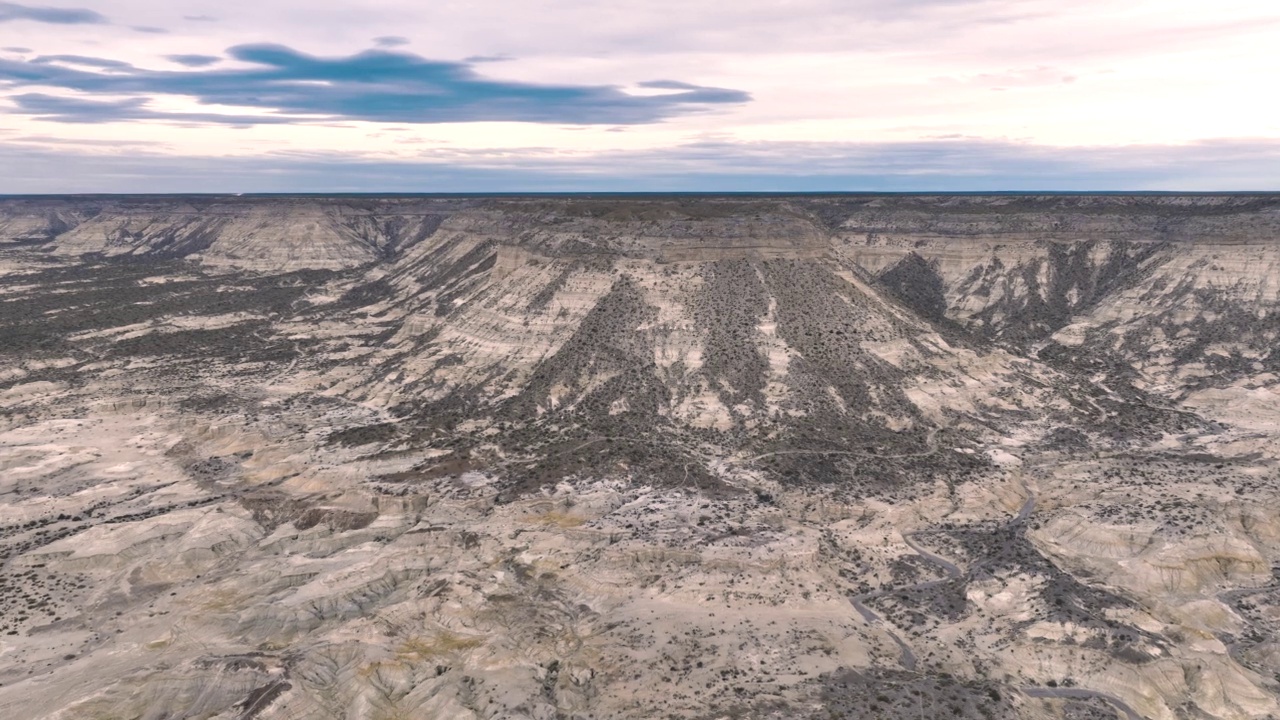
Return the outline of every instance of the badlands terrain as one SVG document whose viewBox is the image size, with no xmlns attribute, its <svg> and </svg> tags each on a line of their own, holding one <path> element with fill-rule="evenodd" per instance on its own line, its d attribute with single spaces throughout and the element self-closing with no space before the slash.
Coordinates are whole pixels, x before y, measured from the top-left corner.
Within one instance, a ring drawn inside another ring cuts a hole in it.
<svg viewBox="0 0 1280 720">
<path fill-rule="evenodd" d="M 739 718 L 1236 719 L 1280 716 L 1280 196 L 902 196 L 774 197 L 96 197 L 0 199 L 0 717 L 79 719 Z"/>
</svg>

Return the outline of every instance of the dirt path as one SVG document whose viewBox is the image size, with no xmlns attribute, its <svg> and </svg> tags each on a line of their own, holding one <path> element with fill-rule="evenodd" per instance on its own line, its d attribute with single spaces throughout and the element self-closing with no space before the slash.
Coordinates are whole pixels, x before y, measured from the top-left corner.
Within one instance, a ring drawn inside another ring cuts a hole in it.
<svg viewBox="0 0 1280 720">
<path fill-rule="evenodd" d="M 1125 714 L 1128 720 L 1145 720 L 1145 718 L 1134 710 L 1124 701 L 1117 697 L 1102 692 L 1079 688 L 1056 688 L 1036 686 L 1027 686 L 1019 689 L 1025 694 L 1031 697 L 1042 698 L 1087 699 L 1101 699 L 1111 704 Z"/>
</svg>

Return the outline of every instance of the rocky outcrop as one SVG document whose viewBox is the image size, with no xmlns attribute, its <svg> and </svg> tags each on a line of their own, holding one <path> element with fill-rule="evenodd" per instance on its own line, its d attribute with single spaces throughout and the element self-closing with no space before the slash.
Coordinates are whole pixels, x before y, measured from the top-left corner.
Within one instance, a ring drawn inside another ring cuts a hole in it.
<svg viewBox="0 0 1280 720">
<path fill-rule="evenodd" d="M 46 241 L 72 229 L 98 212 L 98 203 L 82 202 L 60 198 L 39 199 L 0 199 L 0 243 L 33 243 Z"/>
<path fill-rule="evenodd" d="M 371 263 L 431 234 L 457 203 L 416 201 L 357 201 L 334 203 L 305 198 L 244 198 L 216 197 L 159 199 L 153 197 L 44 201 L 10 200 L 0 206 L 0 234 L 17 239 L 44 240 L 54 254 L 64 256 L 187 258 L 217 270 L 276 273 L 308 269 L 344 269 Z"/>
</svg>

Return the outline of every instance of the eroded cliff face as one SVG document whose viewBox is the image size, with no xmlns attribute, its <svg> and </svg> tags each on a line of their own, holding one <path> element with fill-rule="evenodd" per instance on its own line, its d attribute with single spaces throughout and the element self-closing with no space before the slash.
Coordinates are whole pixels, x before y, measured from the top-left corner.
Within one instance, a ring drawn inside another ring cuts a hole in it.
<svg viewBox="0 0 1280 720">
<path fill-rule="evenodd" d="M 331 202 L 305 198 L 241 199 L 230 197 L 189 197 L 181 198 L 127 197 L 60 200 L 11 200 L 0 204 L 0 240 L 38 242 L 52 254 L 69 257 L 95 256 L 158 259 L 186 258 L 213 270 L 271 273 L 313 269 L 346 269 L 368 264 L 389 255 L 401 243 L 413 243 L 431 234 L 456 203 L 429 203 L 387 200 Z"/>
<path fill-rule="evenodd" d="M 1279 199 L 1264 197 L 831 197 L 799 198 L 130 198 L 15 200 L 0 202 L 0 708 L 13 717 L 458 718 L 752 717 L 1261 718 L 1280 714 L 1280 554 L 1276 326 Z"/>
</svg>

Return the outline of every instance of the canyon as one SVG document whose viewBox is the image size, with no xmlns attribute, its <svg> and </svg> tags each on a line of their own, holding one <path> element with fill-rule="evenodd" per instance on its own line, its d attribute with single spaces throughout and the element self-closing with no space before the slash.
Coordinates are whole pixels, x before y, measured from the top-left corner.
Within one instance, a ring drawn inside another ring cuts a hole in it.
<svg viewBox="0 0 1280 720">
<path fill-rule="evenodd" d="M 1223 718 L 1280 718 L 1280 195 L 1118 194 L 837 195 L 297 196 L 89 196 L 0 198 L 0 711 L 13 718 L 538 718 Z"/>
</svg>

